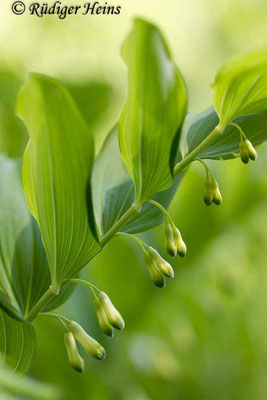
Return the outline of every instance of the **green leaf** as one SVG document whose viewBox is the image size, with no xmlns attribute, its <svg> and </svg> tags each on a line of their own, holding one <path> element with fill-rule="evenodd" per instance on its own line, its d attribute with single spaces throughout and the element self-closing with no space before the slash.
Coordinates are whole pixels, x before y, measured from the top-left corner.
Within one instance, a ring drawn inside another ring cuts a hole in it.
<svg viewBox="0 0 267 400">
<path fill-rule="evenodd" d="M 36 349 L 36 339 L 34 329 L 32 325 L 18 321 L 10 317 L 10 316 L 0 309 L 0 366 L 6 365 L 13 371 L 23 375 L 28 372 L 35 355 Z"/>
<path fill-rule="evenodd" d="M 180 151 L 183 157 L 192 152 L 212 131 L 217 125 L 219 121 L 218 117 L 214 109 L 212 107 L 199 114 L 189 114 L 186 118 L 182 132 L 180 146 Z M 228 126 L 225 132 L 219 136 L 197 156 L 200 158 L 205 159 L 220 159 L 224 160 L 239 157 L 239 152 L 240 134 L 236 128 L 232 126 Z M 267 111 L 262 113 L 247 116 L 239 118 L 235 121 L 243 130 L 247 137 L 255 147 L 267 141 Z"/>
<path fill-rule="evenodd" d="M 37 223 L 31 215 L 28 209 L 21 184 L 21 161 L 2 158 L 0 161 L 0 190 L 1 194 L 0 199 L 0 306 L 14 318 L 21 320 L 29 313 L 51 284 L 51 280 L 49 268 L 45 250 L 42 243 L 40 231 Z M 57 297 L 48 305 L 49 309 L 55 308 L 62 304 L 70 294 L 74 287 L 72 284 L 65 286 Z"/>
<path fill-rule="evenodd" d="M 24 155 L 22 175 L 23 186 L 29 208 L 39 224 L 50 267 L 53 287 L 56 291 L 65 280 L 74 276 L 95 256 L 100 249 L 96 236 L 94 219 L 92 215 L 90 184 L 90 176 L 94 153 L 93 139 L 85 123 L 67 91 L 57 81 L 41 75 L 31 74 L 19 97 L 17 109 L 19 114 L 24 120 L 29 131 L 30 139 Z M 87 201 L 89 205 L 89 214 L 87 207 Z"/>
<path fill-rule="evenodd" d="M 12 315 L 12 308 L 18 318 L 24 316 L 34 305 L 50 285 L 51 281 L 46 254 L 41 241 L 40 232 L 36 222 L 29 212 L 26 203 L 21 184 L 21 162 L 17 160 L 12 160 L 4 158 L 0 160 L 0 189 L 1 193 L 0 200 L 0 276 L 1 304 L 4 309 Z"/>
<path fill-rule="evenodd" d="M 267 50 L 264 50 L 239 57 L 227 63 L 217 75 L 215 82 L 212 86 L 213 90 L 213 104 L 222 124 L 226 126 L 235 119 L 239 117 L 257 113 L 267 110 Z"/>
<path fill-rule="evenodd" d="M 121 153 L 135 185 L 137 202 L 142 202 L 150 198 L 156 193 L 168 188 L 173 182 L 173 169 L 181 127 L 187 107 L 187 95 L 184 81 L 173 61 L 167 45 L 160 31 L 153 25 L 141 19 L 136 19 L 133 28 L 122 47 L 122 56 L 128 68 L 128 97 L 119 121 L 119 140 Z"/>
<path fill-rule="evenodd" d="M 92 178 L 92 191 L 95 216 L 101 235 L 105 234 L 114 224 L 129 208 L 134 200 L 134 186 L 120 153 L 119 149 L 117 131 L 117 125 L 109 134 L 94 164 Z M 163 219 L 162 213 L 154 206 L 150 204 L 146 204 L 140 213 L 133 218 L 123 227 L 123 231 L 134 233 L 141 232 L 152 228 L 162 223 Z M 180 175 L 175 178 L 175 184 L 170 188 L 157 194 L 154 199 L 160 203 L 167 209 L 177 189 L 179 183 L 183 175 Z"/>
<path fill-rule="evenodd" d="M 0 67 L 0 142 L 0 152 L 11 157 L 19 157 L 22 155 L 27 143 L 27 133 L 24 125 L 20 119 L 14 114 L 15 105 L 19 89 L 21 85 L 21 81 L 16 74 Z"/>
<path fill-rule="evenodd" d="M 90 127 L 91 129 L 96 127 L 98 123 L 103 121 L 109 109 L 113 103 L 116 96 L 115 95 L 112 87 L 108 83 L 104 82 L 90 81 L 80 82 L 74 82 L 64 81 L 63 84 L 69 91 L 76 103 L 84 119 Z"/>
</svg>

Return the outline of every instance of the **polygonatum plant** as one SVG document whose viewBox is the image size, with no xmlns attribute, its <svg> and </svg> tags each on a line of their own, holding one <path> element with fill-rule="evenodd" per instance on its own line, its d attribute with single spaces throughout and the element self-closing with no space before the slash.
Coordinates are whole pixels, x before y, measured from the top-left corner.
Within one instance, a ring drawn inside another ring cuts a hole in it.
<svg viewBox="0 0 267 400">
<path fill-rule="evenodd" d="M 187 250 L 181 234 L 167 210 L 174 195 L 188 167 L 196 160 L 203 165 L 205 173 L 204 200 L 207 205 L 221 205 L 222 199 L 218 183 L 204 160 L 226 160 L 240 157 L 244 163 L 257 158 L 255 147 L 267 140 L 267 50 L 236 58 L 225 65 L 218 74 L 213 85 L 213 106 L 197 115 L 187 114 L 187 92 L 184 80 L 159 29 L 145 20 L 136 19 L 132 29 L 122 45 L 122 56 L 128 71 L 128 91 L 126 101 L 117 124 L 108 135 L 100 152 L 95 159 L 92 133 L 66 88 L 56 80 L 39 74 L 30 74 L 18 97 L 17 113 L 24 122 L 29 134 L 29 141 L 22 160 L 13 160 L 3 156 L 0 160 L 0 301 L 1 361 L 22 375 L 28 371 L 36 350 L 33 322 L 39 315 L 59 319 L 65 331 L 64 341 L 71 366 L 78 371 L 84 371 L 84 361 L 76 346 L 77 340 L 88 354 L 98 359 L 105 358 L 105 349 L 76 322 L 52 311 L 68 299 L 76 285 L 84 283 L 92 292 L 92 302 L 101 330 L 111 338 L 115 329 L 124 329 L 124 321 L 107 294 L 92 283 L 79 279 L 79 273 L 117 234 L 133 238 L 140 247 L 149 276 L 156 287 L 165 287 L 167 278 L 174 278 L 173 268 L 155 249 L 134 235 L 164 223 L 164 233 L 167 253 L 173 257 L 186 255 Z"/>
</svg>

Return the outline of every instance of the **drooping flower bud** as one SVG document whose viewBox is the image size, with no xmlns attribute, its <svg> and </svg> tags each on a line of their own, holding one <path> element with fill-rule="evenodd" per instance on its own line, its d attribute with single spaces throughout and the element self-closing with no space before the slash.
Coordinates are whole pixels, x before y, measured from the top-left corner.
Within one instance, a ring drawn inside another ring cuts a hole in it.
<svg viewBox="0 0 267 400">
<path fill-rule="evenodd" d="M 175 243 L 177 247 L 177 252 L 180 257 L 185 257 L 187 253 L 187 248 L 185 243 L 182 238 L 181 234 L 178 228 L 176 226 L 173 231 L 174 239 Z"/>
<path fill-rule="evenodd" d="M 169 255 L 173 257 L 175 257 L 177 253 L 177 248 L 176 244 L 174 240 L 174 234 L 173 229 L 170 223 L 166 223 L 165 228 L 165 244 L 166 250 Z"/>
<path fill-rule="evenodd" d="M 148 247 L 147 252 L 148 250 L 148 253 L 155 262 L 162 273 L 166 276 L 172 278 L 174 278 L 174 272 L 172 267 L 167 261 L 163 259 L 155 249 L 151 247 Z"/>
<path fill-rule="evenodd" d="M 125 324 L 123 319 L 121 315 L 116 308 L 115 308 L 107 294 L 103 292 L 99 292 L 98 297 L 99 301 L 103 309 L 109 324 L 118 329 L 121 330 L 125 327 Z"/>
<path fill-rule="evenodd" d="M 249 140 L 245 140 L 245 145 L 247 149 L 248 155 L 251 160 L 256 161 L 257 157 L 257 153 L 251 142 Z"/>
<path fill-rule="evenodd" d="M 83 372 L 84 370 L 84 361 L 82 357 L 80 355 L 78 351 L 74 336 L 71 332 L 66 332 L 64 336 L 65 347 L 66 347 L 69 363 L 70 364 L 72 368 L 79 372 Z"/>
<path fill-rule="evenodd" d="M 211 187 L 213 199 L 212 202 L 218 206 L 222 203 L 222 197 L 217 181 L 214 179 L 212 179 L 211 183 Z"/>
<path fill-rule="evenodd" d="M 247 146 L 246 146 L 245 142 L 241 141 L 239 146 L 240 152 L 240 156 L 241 160 L 244 164 L 248 164 L 249 160 L 249 154 Z"/>
<path fill-rule="evenodd" d="M 203 198 L 206 205 L 209 206 L 211 205 L 213 200 L 212 183 L 210 178 L 208 177 L 205 182 L 205 189 Z"/>
<path fill-rule="evenodd" d="M 160 288 L 164 288 L 166 285 L 166 280 L 164 276 L 159 269 L 154 261 L 148 253 L 145 253 L 144 256 L 144 260 L 146 267 L 147 265 L 148 270 L 151 280 L 154 284 L 156 286 Z"/>
<path fill-rule="evenodd" d="M 100 328 L 105 334 L 111 337 L 115 336 L 114 335 L 114 331 L 107 318 L 104 310 L 98 298 L 95 298 L 94 301 L 94 305 L 98 321 Z"/>
<path fill-rule="evenodd" d="M 74 336 L 79 342 L 88 354 L 100 360 L 104 359 L 106 355 L 105 349 L 95 340 L 85 332 L 83 328 L 77 323 L 73 321 L 71 321 L 68 325 L 69 330 L 71 331 Z"/>
</svg>

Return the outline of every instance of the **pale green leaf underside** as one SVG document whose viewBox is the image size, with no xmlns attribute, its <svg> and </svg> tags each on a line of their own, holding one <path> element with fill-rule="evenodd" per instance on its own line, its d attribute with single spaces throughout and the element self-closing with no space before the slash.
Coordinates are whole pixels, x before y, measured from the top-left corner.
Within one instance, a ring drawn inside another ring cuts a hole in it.
<svg viewBox="0 0 267 400">
<path fill-rule="evenodd" d="M 2 158 L 0 161 L 0 190 L 1 194 L 0 199 L 0 306 L 13 317 L 19 319 L 23 319 L 31 311 L 34 306 L 51 284 L 51 278 L 46 253 L 41 240 L 40 230 L 37 223 L 30 213 L 27 206 L 21 183 L 21 161 Z M 66 285 L 53 302 L 48 305 L 49 309 L 56 308 L 70 295 L 73 285 Z"/>
<path fill-rule="evenodd" d="M 122 56 L 128 68 L 128 93 L 127 100 L 121 115 L 119 123 L 119 140 L 121 153 L 135 185 L 137 199 L 142 201 L 151 197 L 156 193 L 169 187 L 173 182 L 173 168 L 179 134 L 179 130 L 185 115 L 187 104 L 187 94 L 183 79 L 173 61 L 166 43 L 160 31 L 153 25 L 143 20 L 136 19 L 132 30 L 124 42 L 122 49 Z"/>
<path fill-rule="evenodd" d="M 264 50 L 237 58 L 227 63 L 218 74 L 213 85 L 213 104 L 218 114 L 221 121 L 226 125 L 230 122 L 239 117 L 247 115 L 261 112 L 267 109 L 267 50 Z"/>
<path fill-rule="evenodd" d="M 119 149 L 117 133 L 117 126 L 109 134 L 94 164 L 92 178 L 92 190 L 95 215 L 96 219 L 101 235 L 105 234 L 114 224 L 129 208 L 134 200 L 134 185 L 126 168 L 120 153 Z M 150 204 L 146 204 L 138 215 L 133 218 L 123 227 L 122 231 L 133 233 L 141 232 L 152 228 L 162 223 L 163 219 L 162 214 L 156 207 Z M 183 175 L 179 175 L 175 180 L 175 184 L 171 188 L 159 193 L 154 198 L 159 202 L 167 209 L 174 195 L 178 185 Z"/>
<path fill-rule="evenodd" d="M 84 121 L 68 93 L 57 81 L 40 75 L 31 74 L 19 97 L 17 109 L 19 114 L 24 120 L 29 131 L 30 139 L 24 155 L 22 177 L 24 190 L 30 210 L 39 224 L 51 271 L 53 285 L 60 286 L 64 280 L 77 274 L 99 250 L 100 246 L 95 238 L 95 227 L 90 208 L 90 173 L 93 160 L 94 149 L 93 140 Z M 89 219 L 88 216 L 87 201 L 89 205 Z"/>
<path fill-rule="evenodd" d="M 6 365 L 13 371 L 22 375 L 27 374 L 34 358 L 36 350 L 36 339 L 34 329 L 32 325 L 20 322 L 12 318 L 2 310 L 0 308 L 0 366 L 4 366 Z"/>
<path fill-rule="evenodd" d="M 0 190 L 1 194 L 0 199 L 0 279 L 1 303 L 2 307 L 8 308 L 8 299 L 11 304 L 14 312 L 20 315 L 21 317 L 28 313 L 42 295 L 49 287 L 51 281 L 46 254 L 41 241 L 40 231 L 36 222 L 29 212 L 23 192 L 21 184 L 21 160 L 12 160 L 4 158 L 0 160 Z M 7 296 L 6 300 L 3 294 Z"/>
<path fill-rule="evenodd" d="M 217 114 L 212 107 L 199 114 L 192 114 L 187 116 L 183 128 L 181 137 L 180 150 L 183 157 L 193 151 L 212 131 L 217 125 L 219 121 Z M 225 132 L 219 136 L 197 156 L 200 158 L 207 159 L 231 159 L 239 156 L 239 152 L 240 134 L 236 128 L 229 125 Z M 247 137 L 253 144 L 255 146 L 259 145 L 267 140 L 267 111 L 254 115 L 250 115 L 236 119 L 235 123 L 239 125 L 243 130 Z"/>
</svg>

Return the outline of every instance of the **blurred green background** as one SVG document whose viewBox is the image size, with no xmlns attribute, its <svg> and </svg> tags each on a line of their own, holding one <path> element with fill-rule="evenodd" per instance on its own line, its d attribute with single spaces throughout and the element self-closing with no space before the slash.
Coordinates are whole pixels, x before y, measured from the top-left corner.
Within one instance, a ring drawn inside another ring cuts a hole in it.
<svg viewBox="0 0 267 400">
<path fill-rule="evenodd" d="M 107 358 L 102 363 L 86 357 L 86 372 L 81 376 L 69 367 L 63 341 L 63 329 L 57 322 L 43 317 L 36 321 L 39 348 L 31 373 L 31 377 L 60 386 L 66 400 L 150 400 L 265 400 L 267 391 L 267 322 L 266 318 L 267 298 L 267 252 L 266 248 L 267 226 L 267 146 L 261 146 L 258 161 L 245 167 L 239 160 L 209 163 L 219 181 L 223 197 L 222 207 L 206 207 L 202 200 L 204 174 L 201 166 L 194 165 L 187 174 L 172 204 L 170 211 L 188 246 L 188 256 L 182 260 L 171 260 L 177 276 L 162 290 L 153 287 L 143 266 L 142 255 L 137 245 L 127 239 L 115 238 L 108 246 L 84 271 L 83 275 L 108 293 L 125 318 L 127 328 L 113 339 L 105 338 L 98 328 L 90 294 L 86 288 L 78 287 L 72 297 L 62 308 L 62 312 L 80 322 L 107 349 Z M 254 49 L 267 47 L 267 0 L 122 0 L 113 2 L 122 6 L 121 16 L 72 16 L 63 21 L 52 16 L 41 18 L 13 15 L 10 8 L 12 0 L 1 0 L 0 11 L 0 150 L 13 157 L 20 156 L 28 138 L 22 123 L 13 115 L 17 93 L 28 71 L 37 71 L 57 77 L 68 86 L 95 136 L 97 152 L 106 135 L 118 118 L 126 92 L 126 69 L 120 57 L 120 46 L 135 15 L 146 17 L 159 25 L 165 34 L 189 88 L 189 108 L 192 113 L 200 111 L 211 105 L 211 84 L 218 68 L 232 56 Z M 145 240 L 158 248 L 164 255 L 163 231 L 160 227 L 143 235 Z"/>
</svg>

